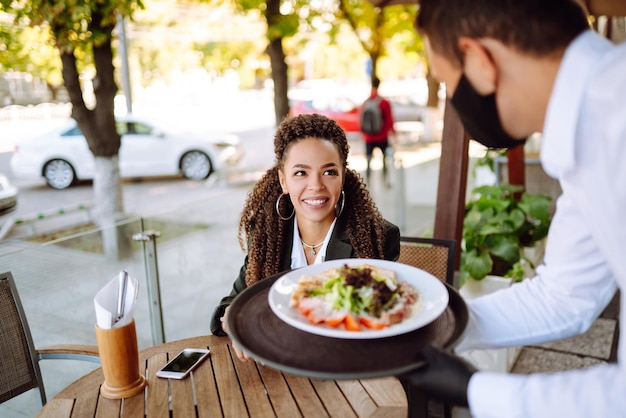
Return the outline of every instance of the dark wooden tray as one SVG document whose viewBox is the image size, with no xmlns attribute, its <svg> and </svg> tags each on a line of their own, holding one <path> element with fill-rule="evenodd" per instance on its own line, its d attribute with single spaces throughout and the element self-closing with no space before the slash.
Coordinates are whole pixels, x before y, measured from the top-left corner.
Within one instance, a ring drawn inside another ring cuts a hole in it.
<svg viewBox="0 0 626 418">
<path fill-rule="evenodd" d="M 244 290 L 232 303 L 228 317 L 228 327 L 232 340 L 255 360 L 267 366 L 292 374 L 308 377 L 330 379 L 359 379 L 398 375 L 423 365 L 423 358 L 418 354 L 424 345 L 429 344 L 448 349 L 456 344 L 466 328 L 468 320 L 468 312 L 464 300 L 452 287 L 446 285 L 450 297 L 448 307 L 439 317 L 429 324 L 409 333 L 378 339 L 343 339 L 321 336 L 303 331 L 293 327 L 277 317 L 270 308 L 268 300 L 269 290 L 274 282 L 287 272 L 283 272 L 263 280 Z"/>
</svg>

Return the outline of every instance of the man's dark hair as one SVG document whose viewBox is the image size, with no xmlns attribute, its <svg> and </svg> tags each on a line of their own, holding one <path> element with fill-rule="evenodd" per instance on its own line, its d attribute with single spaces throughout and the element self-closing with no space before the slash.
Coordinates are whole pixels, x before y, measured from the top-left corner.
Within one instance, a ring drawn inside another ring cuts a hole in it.
<svg viewBox="0 0 626 418">
<path fill-rule="evenodd" d="M 380 79 L 377 77 L 373 77 L 372 80 L 372 87 L 374 88 L 378 88 L 380 84 Z"/>
<path fill-rule="evenodd" d="M 522 52 L 544 57 L 564 48 L 578 35 L 589 28 L 589 22 L 581 4 L 576 0 L 421 0 L 419 11 L 415 24 L 417 30 L 428 38 L 433 50 L 447 58 L 457 65 L 462 65 L 463 55 L 458 46 L 458 39 L 464 36 L 474 38 L 491 37 Z"/>
</svg>

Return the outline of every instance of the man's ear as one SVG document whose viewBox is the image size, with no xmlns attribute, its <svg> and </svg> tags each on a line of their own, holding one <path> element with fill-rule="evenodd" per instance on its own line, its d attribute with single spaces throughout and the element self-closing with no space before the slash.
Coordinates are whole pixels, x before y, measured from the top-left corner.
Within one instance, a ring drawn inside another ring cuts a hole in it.
<svg viewBox="0 0 626 418">
<path fill-rule="evenodd" d="M 476 91 L 482 95 L 487 95 L 495 92 L 497 80 L 497 70 L 494 62 L 488 50 L 479 42 L 475 38 L 461 37 L 458 42 L 460 48 L 464 55 L 464 73 Z"/>
</svg>

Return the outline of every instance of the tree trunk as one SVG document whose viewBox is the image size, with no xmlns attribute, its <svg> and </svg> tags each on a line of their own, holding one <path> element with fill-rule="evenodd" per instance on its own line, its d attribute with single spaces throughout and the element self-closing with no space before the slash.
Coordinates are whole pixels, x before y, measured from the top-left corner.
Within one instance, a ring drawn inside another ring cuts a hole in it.
<svg viewBox="0 0 626 418">
<path fill-rule="evenodd" d="M 118 232 L 115 223 L 123 217 L 122 188 L 119 169 L 118 155 L 122 139 L 117 132 L 114 114 L 114 98 L 118 90 L 114 78 L 113 54 L 111 43 L 113 26 L 111 25 L 108 38 L 101 44 L 93 46 L 93 59 L 96 72 L 96 77 L 92 80 L 96 102 L 93 109 L 87 109 L 79 79 L 74 51 L 61 51 L 63 79 L 72 104 L 72 116 L 77 122 L 86 139 L 95 161 L 93 185 L 95 206 L 94 212 L 97 225 L 103 229 L 103 239 L 105 252 L 109 257 L 117 259 L 130 251 L 130 238 Z M 101 16 L 93 14 L 92 26 L 100 26 Z"/>
<path fill-rule="evenodd" d="M 427 107 L 422 111 L 423 135 L 423 140 L 427 142 L 432 142 L 440 139 L 440 135 L 439 122 L 441 118 L 441 113 L 439 107 L 439 82 L 436 81 L 429 70 L 426 76 L 428 91 Z"/>
<path fill-rule="evenodd" d="M 427 83 L 428 91 L 427 107 L 438 108 L 439 106 L 439 82 L 432 76 L 430 68 L 426 75 L 426 79 Z"/>
<path fill-rule="evenodd" d="M 130 238 L 125 229 L 117 225 L 117 222 L 123 218 L 122 195 L 121 182 L 118 159 L 117 155 L 110 157 L 95 157 L 94 184 L 93 183 L 94 195 L 94 200 L 96 203 L 96 216 L 99 228 L 102 228 L 102 234 L 103 246 L 106 256 L 112 259 L 119 259 L 131 253 Z"/>
<path fill-rule="evenodd" d="M 288 84 L 287 65 L 285 61 L 285 56 L 282 43 L 282 37 L 276 37 L 270 40 L 266 50 L 270 59 L 274 89 L 274 100 L 276 124 L 278 124 L 289 114 L 289 105 L 287 93 L 288 91 Z M 280 0 L 268 0 L 265 16 L 269 28 L 275 24 L 280 16 Z"/>
<path fill-rule="evenodd" d="M 377 67 L 379 55 L 377 52 L 369 52 L 369 53 L 371 65 L 370 71 L 371 69 L 370 78 L 370 83 L 372 86 L 374 78 L 377 78 Z"/>
<path fill-rule="evenodd" d="M 76 58 L 73 51 L 66 51 L 61 53 L 64 83 L 72 104 L 72 116 L 85 136 L 89 147 L 95 158 L 96 164 L 94 175 L 94 194 L 96 221 L 100 227 L 118 219 L 123 211 L 123 205 L 119 172 L 118 155 L 121 141 L 116 129 L 114 114 L 114 99 L 117 89 L 114 79 L 113 55 L 110 36 L 107 41 L 100 45 L 93 47 L 93 55 L 96 72 L 96 76 L 93 81 L 96 104 L 92 110 L 88 109 L 84 100 L 76 64 Z M 105 164 L 97 164 L 103 159 L 110 161 Z M 94 16 L 94 22 L 98 17 Z"/>
<path fill-rule="evenodd" d="M 616 43 L 620 43 L 626 40 L 626 17 L 614 17 L 610 18 L 609 27 L 609 31 L 610 35 L 609 39 Z"/>
<path fill-rule="evenodd" d="M 287 65 L 285 61 L 285 57 L 282 44 L 282 38 L 278 38 L 270 42 L 267 48 L 267 52 L 270 58 L 274 88 L 274 100 L 276 124 L 279 124 L 289 112 L 289 105 L 287 93 L 288 91 Z"/>
</svg>

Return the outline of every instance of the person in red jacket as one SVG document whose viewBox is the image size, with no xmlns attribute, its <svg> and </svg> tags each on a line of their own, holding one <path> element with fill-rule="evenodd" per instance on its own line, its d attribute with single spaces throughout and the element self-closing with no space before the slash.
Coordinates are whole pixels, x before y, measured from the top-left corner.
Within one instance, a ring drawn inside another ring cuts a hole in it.
<svg viewBox="0 0 626 418">
<path fill-rule="evenodd" d="M 370 166 L 373 150 L 378 147 L 381 151 L 383 156 L 383 177 L 386 187 L 390 186 L 387 169 L 386 160 L 386 151 L 389 144 L 389 134 L 395 134 L 393 117 L 390 102 L 382 97 L 378 93 L 378 88 L 380 84 L 380 80 L 375 76 L 372 81 L 371 95 L 364 103 L 360 110 L 362 114 L 368 101 L 373 100 L 377 101 L 381 112 L 382 120 L 382 125 L 377 132 L 369 132 L 361 125 L 361 132 L 363 136 L 366 148 L 366 158 L 367 162 L 366 177 L 368 184 L 370 181 Z"/>
</svg>

